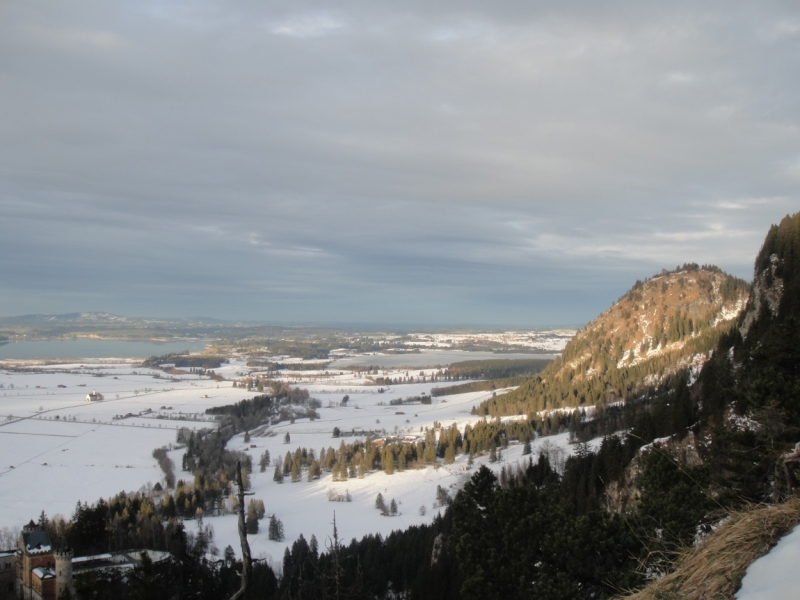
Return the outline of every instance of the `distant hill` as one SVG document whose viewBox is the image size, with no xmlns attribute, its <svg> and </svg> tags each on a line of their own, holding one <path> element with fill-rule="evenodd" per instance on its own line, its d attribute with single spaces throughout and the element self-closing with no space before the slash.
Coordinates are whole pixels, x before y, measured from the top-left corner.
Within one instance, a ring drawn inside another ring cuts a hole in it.
<svg viewBox="0 0 800 600">
<path fill-rule="evenodd" d="M 485 402 L 475 412 L 488 415 L 521 414 L 556 408 L 613 403 L 657 384 L 679 369 L 688 367 L 698 371 L 724 332 L 732 328 L 747 302 L 749 285 L 744 281 L 727 274 L 716 267 L 688 264 L 670 272 L 664 272 L 643 282 L 639 281 L 607 311 L 588 325 L 573 338 L 559 357 L 539 375 L 513 392 Z"/>
<path fill-rule="evenodd" d="M 175 319 L 128 317 L 105 312 L 74 312 L 58 314 L 33 314 L 5 317 L 0 317 L 0 336 L 33 340 L 78 337 L 90 337 L 104 339 L 143 340 L 155 339 L 162 340 L 231 335 L 240 335 L 242 331 L 262 331 L 264 327 L 243 326 L 242 324 L 201 317 Z"/>
<path fill-rule="evenodd" d="M 184 319 L 172 319 L 127 317 L 105 312 L 77 312 L 73 313 L 53 314 L 34 314 L 6 317 L 0 317 L 0 326 L 10 326 L 14 325 L 21 326 L 42 327 L 71 324 L 76 325 L 134 326 L 149 326 L 155 324 L 219 324 L 227 322 L 221 320 L 203 317 L 195 317 Z"/>
</svg>

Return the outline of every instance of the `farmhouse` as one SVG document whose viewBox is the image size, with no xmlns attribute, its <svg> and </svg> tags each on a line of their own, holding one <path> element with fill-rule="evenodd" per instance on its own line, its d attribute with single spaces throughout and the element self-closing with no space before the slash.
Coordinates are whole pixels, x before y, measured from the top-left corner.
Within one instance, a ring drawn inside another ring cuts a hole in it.
<svg viewBox="0 0 800 600">
<path fill-rule="evenodd" d="M 86 401 L 100 401 L 104 400 L 104 396 L 94 390 L 89 394 L 87 394 L 86 399 Z"/>
</svg>

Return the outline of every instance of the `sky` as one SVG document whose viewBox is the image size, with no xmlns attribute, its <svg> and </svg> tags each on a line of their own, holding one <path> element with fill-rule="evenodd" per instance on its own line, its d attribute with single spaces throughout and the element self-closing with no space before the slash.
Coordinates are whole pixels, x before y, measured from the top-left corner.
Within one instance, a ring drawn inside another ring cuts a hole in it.
<svg viewBox="0 0 800 600">
<path fill-rule="evenodd" d="M 168 0 L 0 0 L 0 316 L 95 311 L 154 317 L 200 316 L 264 322 L 365 323 L 550 326 L 587 323 L 639 280 L 686 262 L 713 264 L 750 281 L 753 261 L 769 226 L 800 206 L 800 2 L 713 2 L 370 1 Z"/>
</svg>

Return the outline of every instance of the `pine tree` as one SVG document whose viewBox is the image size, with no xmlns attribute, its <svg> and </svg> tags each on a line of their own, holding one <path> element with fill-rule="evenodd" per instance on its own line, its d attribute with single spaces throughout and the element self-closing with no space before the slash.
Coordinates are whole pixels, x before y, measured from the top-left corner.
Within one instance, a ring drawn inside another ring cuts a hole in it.
<svg viewBox="0 0 800 600">
<path fill-rule="evenodd" d="M 394 474 L 394 455 L 391 448 L 387 445 L 383 450 L 381 457 L 381 461 L 384 472 L 388 475 Z"/>
<path fill-rule="evenodd" d="M 270 454 L 268 450 L 265 450 L 260 459 L 260 471 L 265 472 L 270 463 Z"/>
<path fill-rule="evenodd" d="M 284 475 L 290 475 L 293 461 L 292 453 L 287 452 L 284 459 L 283 464 L 283 471 Z"/>
<path fill-rule="evenodd" d="M 281 542 L 285 539 L 284 528 L 282 523 L 274 514 L 271 515 L 268 527 L 268 539 L 275 541 Z"/>
<path fill-rule="evenodd" d="M 257 534 L 259 526 L 258 521 L 257 510 L 255 505 L 253 501 L 251 500 L 248 505 L 247 509 L 245 526 L 248 534 Z"/>
<path fill-rule="evenodd" d="M 392 516 L 396 516 L 398 512 L 398 507 L 396 502 L 395 499 L 392 499 L 390 505 L 390 513 Z"/>
<path fill-rule="evenodd" d="M 383 497 L 381 493 L 378 493 L 375 503 L 375 507 L 380 511 L 383 516 L 387 515 L 388 511 Z"/>
<path fill-rule="evenodd" d="M 273 479 L 275 481 L 278 483 L 283 483 L 284 477 L 283 471 L 280 466 L 281 465 L 276 464 Z"/>
</svg>

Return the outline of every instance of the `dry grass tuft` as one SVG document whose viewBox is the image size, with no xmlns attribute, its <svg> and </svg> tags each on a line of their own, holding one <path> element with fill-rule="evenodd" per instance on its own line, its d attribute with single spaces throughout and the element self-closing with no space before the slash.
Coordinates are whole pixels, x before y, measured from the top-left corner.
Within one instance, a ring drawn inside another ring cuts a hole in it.
<svg viewBox="0 0 800 600">
<path fill-rule="evenodd" d="M 731 515 L 728 521 L 708 537 L 696 548 L 679 559 L 673 572 L 636 593 L 623 597 L 627 600 L 719 600 L 733 599 L 748 566 L 754 561 L 765 554 L 800 521 L 800 500 L 796 499 L 780 505 L 757 505 Z"/>
</svg>

